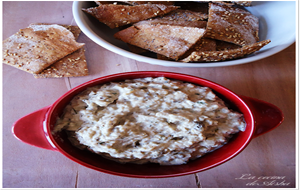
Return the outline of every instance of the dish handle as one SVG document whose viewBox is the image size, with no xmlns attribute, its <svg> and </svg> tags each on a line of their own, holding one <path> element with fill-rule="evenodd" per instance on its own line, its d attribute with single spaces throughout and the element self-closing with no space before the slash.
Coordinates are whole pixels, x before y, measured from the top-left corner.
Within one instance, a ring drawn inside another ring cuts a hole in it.
<svg viewBox="0 0 300 190">
<path fill-rule="evenodd" d="M 283 122 L 284 118 L 282 111 L 279 108 L 272 104 L 261 100 L 244 96 L 240 96 L 243 100 L 248 106 L 251 110 L 253 114 L 255 122 L 255 131 L 253 135 L 254 138 L 266 133 L 274 129 L 280 125 Z"/>
<path fill-rule="evenodd" d="M 12 132 L 15 137 L 19 140 L 26 143 L 37 147 L 46 149 L 51 150 L 57 150 L 49 138 L 48 134 L 45 132 L 44 125 L 44 121 L 47 113 L 50 107 L 51 106 L 48 106 L 41 109 L 31 113 L 21 118 L 14 123 L 12 128 Z"/>
</svg>

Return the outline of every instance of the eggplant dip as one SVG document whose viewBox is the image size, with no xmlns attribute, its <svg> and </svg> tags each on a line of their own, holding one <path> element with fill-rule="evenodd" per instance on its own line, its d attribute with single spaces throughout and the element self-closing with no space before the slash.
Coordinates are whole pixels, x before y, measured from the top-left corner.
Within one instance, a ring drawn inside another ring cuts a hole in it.
<svg viewBox="0 0 300 190">
<path fill-rule="evenodd" d="M 226 144 L 232 135 L 245 130 L 246 125 L 242 114 L 228 108 L 225 104 L 223 100 L 216 96 L 210 88 L 161 77 L 153 78 L 149 77 L 147 78 L 133 79 L 120 82 L 113 82 L 102 85 L 89 88 L 73 98 L 69 105 L 65 108 L 64 113 L 57 121 L 54 131 L 66 130 L 71 136 L 76 146 L 80 147 L 84 147 L 93 152 L 114 160 L 124 163 L 128 162 L 141 164 L 149 162 L 156 163 L 163 165 L 175 165 L 184 164 L 191 160 L 198 158 Z"/>
</svg>

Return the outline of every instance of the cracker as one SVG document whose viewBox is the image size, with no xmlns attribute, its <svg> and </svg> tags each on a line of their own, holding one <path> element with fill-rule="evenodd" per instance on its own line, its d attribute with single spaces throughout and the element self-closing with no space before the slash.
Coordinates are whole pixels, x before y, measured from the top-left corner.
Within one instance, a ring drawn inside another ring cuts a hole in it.
<svg viewBox="0 0 300 190">
<path fill-rule="evenodd" d="M 75 38 L 75 40 L 77 40 L 81 32 L 80 28 L 77 26 L 71 25 L 57 24 L 64 27 L 73 33 L 73 34 Z M 45 23 L 34 23 L 32 24 L 29 25 L 51 25 L 53 24 Z"/>
<path fill-rule="evenodd" d="M 221 51 L 196 51 L 194 52 L 186 58 L 180 61 L 185 62 L 211 62 L 228 60 L 240 58 L 253 53 L 256 51 L 260 50 L 261 48 L 271 42 L 269 41 L 271 40 L 265 40 L 260 42 L 259 42 L 249 45 L 242 46 L 241 48 L 229 50 Z"/>
<path fill-rule="evenodd" d="M 168 1 L 122 1 L 122 2 L 132 5 L 148 4 L 159 4 L 170 5 L 174 5 L 174 2 Z"/>
<path fill-rule="evenodd" d="M 181 9 L 188 10 L 196 12 L 202 13 L 202 17 L 206 19 L 208 18 L 208 3 L 207 1 L 202 2 L 196 1 L 198 2 L 194 1 L 176 1 L 175 5 L 181 7 Z"/>
<path fill-rule="evenodd" d="M 88 73 L 88 69 L 86 61 L 85 52 L 84 48 L 80 48 L 80 49 L 65 57 L 53 64 L 49 67 L 38 74 L 34 74 L 35 79 L 36 78 L 48 78 L 73 77 L 86 76 L 90 73 Z"/>
<path fill-rule="evenodd" d="M 125 42 L 142 48 L 165 56 L 175 60 L 178 60 L 180 56 L 181 56 L 200 39 L 203 35 L 206 30 L 194 27 L 188 27 L 165 25 L 154 25 L 142 24 L 137 26 L 132 26 L 126 29 L 120 31 L 115 34 L 114 37 Z"/>
<path fill-rule="evenodd" d="M 63 27 L 58 25 L 30 25 L 28 28 L 22 29 L 18 32 L 3 41 L 3 59 L 4 63 L 10 65 L 14 67 L 30 73 L 35 74 L 39 73 L 52 64 L 58 60 L 75 51 L 83 47 L 85 45 L 82 43 L 76 43 L 74 36 L 70 31 Z"/>
<path fill-rule="evenodd" d="M 229 6 L 233 6 L 237 5 L 247 7 L 252 6 L 252 1 L 214 1 L 214 3 L 222 4 L 225 5 Z"/>
<path fill-rule="evenodd" d="M 216 51 L 217 47 L 216 49 L 217 45 L 216 40 L 204 38 L 201 38 L 201 39 L 197 41 L 197 43 L 186 52 L 182 57 L 183 58 L 188 56 L 195 51 Z M 157 54 L 157 58 L 163 60 L 173 60 L 169 58 L 159 54 Z"/>
<path fill-rule="evenodd" d="M 235 4 L 246 7 L 252 6 L 252 1 L 234 1 Z"/>
<path fill-rule="evenodd" d="M 227 50 L 236 49 L 241 47 L 242 46 L 231 43 L 223 41 L 216 40 L 216 50 L 219 51 Z"/>
<path fill-rule="evenodd" d="M 111 28 L 115 28 L 129 24 L 135 23 L 139 21 L 158 16 L 161 16 L 179 8 L 178 6 L 158 4 L 144 4 L 133 6 L 128 5 L 108 4 L 104 4 L 94 8 L 82 9 L 82 10 L 87 13 L 93 16 L 101 22 L 105 24 Z"/>
<path fill-rule="evenodd" d="M 259 41 L 258 33 L 259 27 L 259 22 L 258 18 L 253 15 L 249 12 L 245 10 L 238 8 L 233 7 L 229 7 L 225 5 L 221 5 L 210 3 L 209 12 L 209 17 L 207 25 L 207 32 L 205 37 L 215 39 L 232 43 L 243 46 L 248 45 L 255 43 Z"/>
<path fill-rule="evenodd" d="M 182 26 L 195 27 L 202 28 L 206 28 L 207 22 L 205 21 L 203 21 L 206 17 L 201 13 L 187 10 L 177 9 L 168 14 L 164 15 L 164 16 L 148 20 L 137 22 L 139 23 L 137 23 L 133 25 L 146 24 L 150 24 L 154 25 L 158 24 L 173 25 Z"/>
<path fill-rule="evenodd" d="M 182 57 L 183 58 L 187 57 L 192 53 L 195 51 L 199 52 L 200 51 L 216 51 L 216 40 L 205 38 L 201 38 L 201 39 L 197 41 L 197 43 L 186 52 Z"/>
<path fill-rule="evenodd" d="M 201 38 L 191 49 L 191 50 L 196 51 L 216 51 L 216 40 L 204 38 Z"/>
</svg>

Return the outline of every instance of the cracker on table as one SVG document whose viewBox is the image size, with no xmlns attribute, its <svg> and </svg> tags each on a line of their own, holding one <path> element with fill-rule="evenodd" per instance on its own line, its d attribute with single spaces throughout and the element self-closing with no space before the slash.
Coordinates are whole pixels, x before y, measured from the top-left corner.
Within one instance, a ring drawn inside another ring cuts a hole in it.
<svg viewBox="0 0 300 190">
<path fill-rule="evenodd" d="M 81 33 L 81 29 L 77 26 L 73 25 L 57 24 L 58 25 L 65 27 L 67 29 L 72 32 L 75 38 L 76 41 Z M 51 25 L 53 24 L 45 23 L 33 23 L 31 24 L 29 25 Z"/>
<path fill-rule="evenodd" d="M 3 62 L 14 67 L 30 73 L 35 74 L 39 73 L 52 64 L 58 60 L 75 51 L 83 47 L 85 43 L 77 43 L 72 33 L 64 27 L 55 24 L 53 25 L 31 25 L 26 28 L 21 30 L 3 41 Z"/>
<path fill-rule="evenodd" d="M 56 62 L 49 67 L 38 74 L 34 74 L 35 79 L 36 78 L 52 78 L 69 77 L 73 77 L 86 76 L 89 74 L 87 65 L 86 61 L 85 52 L 84 48 L 80 48 L 80 49 L 67 56 Z"/>
<path fill-rule="evenodd" d="M 134 24 L 134 25 L 145 24 L 150 24 L 154 25 L 158 24 L 173 25 L 182 26 L 195 27 L 202 28 L 206 28 L 207 22 L 202 20 L 206 19 L 205 18 L 202 13 L 190 11 L 188 10 L 177 9 L 161 17 L 157 17 L 152 19 L 141 21 Z"/>
<path fill-rule="evenodd" d="M 228 60 L 240 58 L 253 53 L 259 50 L 264 46 L 271 42 L 269 41 L 271 40 L 266 40 L 259 42 L 249 45 L 242 46 L 241 48 L 229 50 L 219 51 L 195 51 L 190 55 L 182 60 L 180 61 L 185 62 L 211 62 Z"/>
<path fill-rule="evenodd" d="M 205 29 L 198 28 L 194 27 L 188 27 L 165 25 L 156 25 L 142 24 L 137 26 L 132 26 L 116 33 L 114 37 L 125 42 L 142 48 L 165 56 L 175 60 L 177 60 L 204 35 Z"/>
<path fill-rule="evenodd" d="M 253 15 L 249 12 L 240 8 L 230 7 L 223 5 L 219 5 L 214 3 L 210 3 L 209 10 L 209 18 L 207 24 L 207 32 L 205 37 L 215 39 L 232 43 L 243 46 L 255 43 L 259 41 L 258 30 L 259 32 L 259 21 L 257 17 Z"/>
<path fill-rule="evenodd" d="M 85 52 L 84 48 L 80 48 L 80 49 L 68 55 L 60 60 L 57 61 L 47 68 L 40 73 L 38 74 L 34 74 L 35 79 L 36 78 L 50 78 L 71 77 L 86 76 L 89 74 L 85 56 L 84 52 Z M 59 25 L 64 27 L 73 33 L 75 40 L 77 40 L 81 32 L 80 28 L 78 26 L 70 25 L 63 25 L 59 24 Z M 46 23 L 35 23 L 35 25 L 50 25 L 52 24 Z"/>
<path fill-rule="evenodd" d="M 111 28 L 115 28 L 126 25 L 138 22 L 139 21 L 158 16 L 161 16 L 179 8 L 178 6 L 158 4 L 144 4 L 133 6 L 128 5 L 108 4 L 104 4 L 97 7 L 90 8 L 86 9 L 81 9 L 85 12 L 93 16 L 101 22 L 105 24 Z"/>
</svg>

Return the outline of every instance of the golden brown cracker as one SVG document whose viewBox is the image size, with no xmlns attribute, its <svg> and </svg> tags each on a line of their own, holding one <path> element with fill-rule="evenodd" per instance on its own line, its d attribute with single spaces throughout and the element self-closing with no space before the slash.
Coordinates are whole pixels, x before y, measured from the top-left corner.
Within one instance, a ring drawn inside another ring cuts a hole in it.
<svg viewBox="0 0 300 190">
<path fill-rule="evenodd" d="M 181 56 L 200 39 L 203 35 L 206 30 L 194 27 L 187 27 L 164 25 L 154 25 L 142 24 L 144 25 L 133 26 L 118 32 L 113 36 L 116 38 L 121 40 L 125 42 L 142 48 L 151 51 L 168 57 L 172 59 L 177 60 Z"/>
<path fill-rule="evenodd" d="M 86 61 L 85 52 L 84 48 L 80 48 L 80 49 L 65 57 L 53 64 L 49 67 L 38 74 L 34 74 L 35 79 L 36 78 L 52 78 L 69 77 L 73 77 L 86 76 L 90 73 L 88 73 L 88 69 Z"/>
<path fill-rule="evenodd" d="M 84 46 L 84 43 L 76 43 L 74 36 L 70 31 L 63 27 L 58 25 L 30 25 L 28 28 L 22 29 L 18 32 L 3 41 L 3 62 L 14 67 L 25 71 L 31 73 L 35 74 L 39 73 L 52 64 L 58 60 L 75 51 Z"/>
<path fill-rule="evenodd" d="M 253 53 L 259 50 L 264 46 L 271 42 L 269 41 L 271 40 L 266 40 L 259 42 L 249 45 L 242 46 L 241 48 L 229 50 L 221 51 L 195 51 L 185 59 L 181 60 L 183 62 L 211 62 L 228 60 L 240 58 Z"/>
<path fill-rule="evenodd" d="M 209 12 L 209 17 L 207 25 L 207 32 L 205 37 L 215 39 L 232 43 L 242 46 L 252 44 L 259 41 L 258 33 L 259 27 L 259 22 L 258 18 L 253 15 L 249 12 L 245 10 L 238 8 L 230 7 L 223 5 L 219 5 L 214 3 L 210 3 Z"/>
<path fill-rule="evenodd" d="M 161 16 L 174 10 L 179 8 L 178 6 L 158 4 L 144 4 L 133 6 L 128 5 L 108 4 L 104 4 L 97 7 L 85 9 L 81 9 L 85 12 L 93 16 L 99 20 L 101 22 L 107 25 L 111 28 L 115 28 L 129 24 L 135 23 L 139 21 L 158 16 Z"/>
</svg>

